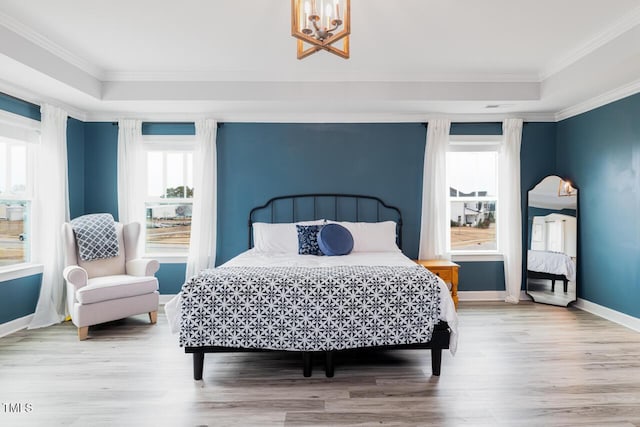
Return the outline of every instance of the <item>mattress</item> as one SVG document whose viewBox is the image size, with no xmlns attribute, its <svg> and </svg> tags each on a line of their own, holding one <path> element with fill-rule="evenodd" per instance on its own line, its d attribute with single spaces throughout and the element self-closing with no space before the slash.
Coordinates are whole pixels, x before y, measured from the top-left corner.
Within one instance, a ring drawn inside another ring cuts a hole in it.
<svg viewBox="0 0 640 427">
<path fill-rule="evenodd" d="M 529 250 L 527 258 L 527 270 L 544 273 L 559 275 L 563 275 L 570 281 L 576 282 L 576 270 L 575 263 L 572 258 L 565 254 L 560 252 L 544 251 Z"/>
</svg>

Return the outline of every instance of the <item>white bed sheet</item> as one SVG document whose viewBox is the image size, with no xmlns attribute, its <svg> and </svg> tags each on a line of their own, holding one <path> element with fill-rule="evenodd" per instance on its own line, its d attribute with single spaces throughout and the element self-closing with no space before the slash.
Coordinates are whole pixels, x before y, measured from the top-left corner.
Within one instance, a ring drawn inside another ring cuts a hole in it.
<svg viewBox="0 0 640 427">
<path fill-rule="evenodd" d="M 576 271 L 575 262 L 567 255 L 563 253 L 546 251 L 529 250 L 527 258 L 527 270 L 546 273 L 566 276 L 569 281 L 575 282 L 576 278 Z"/>
<path fill-rule="evenodd" d="M 217 268 L 234 267 L 279 267 L 283 266 L 300 267 L 363 266 L 417 266 L 413 261 L 400 252 L 362 252 L 341 256 L 320 256 L 258 252 L 254 248 L 242 253 L 223 264 Z M 450 354 L 456 354 L 458 338 L 458 319 L 454 304 L 445 282 L 439 279 L 440 299 L 440 314 L 439 319 L 447 322 L 451 331 L 450 336 Z M 165 311 L 173 334 L 179 332 L 179 317 L 177 312 L 180 300 L 180 293 L 165 305 Z"/>
</svg>

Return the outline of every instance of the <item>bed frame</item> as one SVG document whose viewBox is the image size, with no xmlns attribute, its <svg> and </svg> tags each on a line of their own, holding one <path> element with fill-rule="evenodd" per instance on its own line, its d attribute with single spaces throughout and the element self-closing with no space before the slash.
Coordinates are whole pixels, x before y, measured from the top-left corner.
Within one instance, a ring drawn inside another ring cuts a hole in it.
<svg viewBox="0 0 640 427">
<path fill-rule="evenodd" d="M 551 290 L 553 293 L 555 290 L 555 281 L 559 280 L 563 281 L 563 289 L 565 293 L 568 292 L 568 284 L 569 280 L 565 275 L 561 275 L 555 274 L 550 273 L 527 270 L 527 278 L 538 279 L 551 280 L 552 283 Z"/>
<path fill-rule="evenodd" d="M 339 221 L 372 222 L 391 220 L 396 221 L 396 240 L 399 248 L 402 249 L 402 216 L 399 208 L 387 204 L 378 197 L 363 195 L 320 193 L 313 193 L 273 197 L 263 204 L 250 210 L 248 222 L 249 229 L 248 247 L 253 248 L 252 231 L 253 223 L 259 221 L 272 223 L 324 219 Z M 369 349 L 431 349 L 432 375 L 440 376 L 442 351 L 449 348 L 450 332 L 447 322 L 441 321 L 434 328 L 431 341 L 425 343 L 389 346 L 367 347 Z M 193 375 L 195 380 L 202 380 L 205 353 L 284 351 L 213 346 L 204 347 L 185 347 L 185 353 L 193 355 Z M 315 352 L 301 351 L 304 378 L 312 375 L 312 362 L 314 355 L 324 357 L 325 377 L 334 377 L 334 354 L 351 350 L 321 351 Z"/>
</svg>

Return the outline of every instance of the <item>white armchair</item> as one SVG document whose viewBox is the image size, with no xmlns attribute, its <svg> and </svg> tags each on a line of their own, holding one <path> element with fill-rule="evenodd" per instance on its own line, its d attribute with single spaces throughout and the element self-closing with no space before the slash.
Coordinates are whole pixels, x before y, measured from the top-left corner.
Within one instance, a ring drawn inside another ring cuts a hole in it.
<svg viewBox="0 0 640 427">
<path fill-rule="evenodd" d="M 154 275 L 160 267 L 157 260 L 137 258 L 137 243 L 140 230 L 140 223 L 121 224 L 115 223 L 119 249 L 119 253 L 117 257 L 88 261 L 84 261 L 80 258 L 73 230 L 70 223 L 64 223 L 63 232 L 66 268 L 63 273 L 67 288 L 67 304 L 73 323 L 77 326 L 79 340 L 87 339 L 89 326 L 148 312 L 151 324 L 156 324 L 159 300 L 158 281 Z"/>
</svg>

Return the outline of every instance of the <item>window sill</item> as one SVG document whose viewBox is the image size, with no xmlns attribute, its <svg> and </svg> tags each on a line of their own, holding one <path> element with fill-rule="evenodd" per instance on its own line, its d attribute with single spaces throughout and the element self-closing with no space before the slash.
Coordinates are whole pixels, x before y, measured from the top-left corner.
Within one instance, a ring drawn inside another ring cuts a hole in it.
<svg viewBox="0 0 640 427">
<path fill-rule="evenodd" d="M 504 259 L 502 253 L 457 253 L 452 255 L 452 261 L 469 262 L 480 262 L 503 261 Z"/>
<path fill-rule="evenodd" d="M 183 264 L 187 263 L 187 255 L 181 254 L 174 254 L 165 253 L 161 254 L 146 254 L 141 258 L 148 259 L 153 259 L 157 260 L 161 264 Z"/>
<path fill-rule="evenodd" d="M 4 267 L 0 268 L 0 282 L 18 279 L 25 277 L 32 276 L 43 272 L 43 264 L 21 263 L 23 264 L 18 264 Z"/>
</svg>

